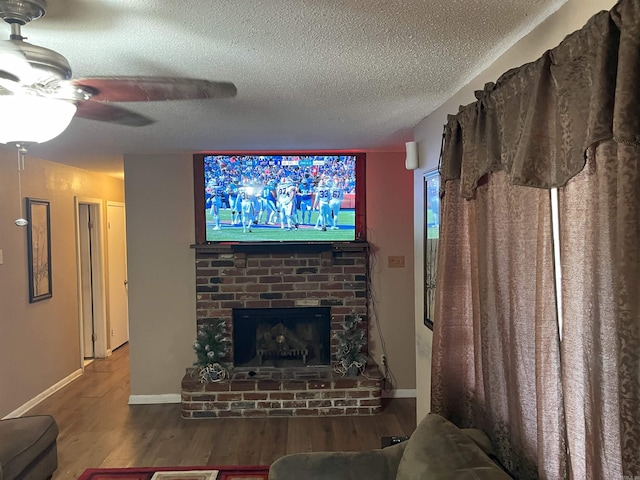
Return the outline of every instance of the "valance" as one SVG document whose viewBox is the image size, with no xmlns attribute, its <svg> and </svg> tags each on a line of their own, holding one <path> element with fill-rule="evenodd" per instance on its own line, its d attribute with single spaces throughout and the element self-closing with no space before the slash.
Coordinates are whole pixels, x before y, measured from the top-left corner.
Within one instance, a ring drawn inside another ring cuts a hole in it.
<svg viewBox="0 0 640 480">
<path fill-rule="evenodd" d="M 505 170 L 513 184 L 542 188 L 560 187 L 584 168 L 587 149 L 605 140 L 640 146 L 640 0 L 622 0 L 610 11 L 604 11 L 593 16 L 583 28 L 566 37 L 560 44 L 537 60 L 506 72 L 494 83 L 487 84 L 483 90 L 476 92 L 477 102 L 461 107 L 458 114 L 449 116 L 445 131 L 445 141 L 440 169 L 443 187 L 447 180 L 460 178 L 462 197 L 471 198 L 480 178 L 491 171 Z"/>
</svg>

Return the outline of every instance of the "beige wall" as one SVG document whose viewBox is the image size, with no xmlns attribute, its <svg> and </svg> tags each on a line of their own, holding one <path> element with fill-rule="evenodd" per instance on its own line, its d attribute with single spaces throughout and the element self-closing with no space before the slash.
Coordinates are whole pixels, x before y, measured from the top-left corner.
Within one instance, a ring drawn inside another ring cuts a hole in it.
<svg viewBox="0 0 640 480">
<path fill-rule="evenodd" d="M 49 200 L 51 204 L 52 298 L 30 304 L 28 300 L 26 229 L 15 226 L 14 221 L 19 215 L 20 209 L 15 152 L 7 147 L 0 152 L 0 248 L 3 253 L 3 262 L 0 266 L 0 418 L 20 409 L 54 385 L 61 382 L 81 369 L 76 263 L 76 246 L 74 196 L 124 202 L 123 180 L 26 156 L 26 169 L 22 173 L 22 197 L 31 197 Z"/>
<path fill-rule="evenodd" d="M 442 133 L 447 114 L 456 114 L 459 105 L 465 105 L 475 100 L 473 92 L 483 88 L 485 83 L 496 80 L 506 71 L 537 59 L 547 50 L 558 45 L 566 35 L 576 30 L 581 29 L 591 16 L 601 10 L 609 9 L 616 3 L 612 0 L 569 0 L 564 6 L 511 48 L 494 63 L 433 113 L 421 121 L 414 130 L 414 139 L 419 142 L 419 153 L 421 160 L 421 168 L 414 173 L 414 233 L 416 264 L 416 327 L 417 411 L 419 420 L 430 410 L 431 366 L 431 356 L 432 334 L 423 327 L 423 263 L 422 242 L 424 212 L 422 178 L 424 173 L 437 168 L 440 150 Z"/>
<path fill-rule="evenodd" d="M 167 400 L 179 402 L 180 384 L 186 368 L 192 365 L 195 358 L 192 348 L 195 337 L 195 255 L 190 247 L 195 241 L 193 195 L 192 157 L 188 155 L 124 156 L 125 188 L 127 195 L 127 244 L 128 260 L 131 384 L 132 403 L 147 395 L 173 395 Z"/>
<path fill-rule="evenodd" d="M 180 382 L 186 370 L 195 359 L 192 348 L 195 337 L 195 276 L 194 253 L 190 246 L 194 241 L 192 158 L 184 155 L 156 155 L 152 156 L 125 156 L 125 184 L 127 195 L 127 219 L 131 363 L 131 402 L 179 401 Z M 404 154 L 369 154 L 367 165 L 367 193 L 368 227 L 371 233 L 378 262 L 373 274 L 373 288 L 376 293 L 381 329 L 384 333 L 389 361 L 397 380 L 397 388 L 415 389 L 415 355 L 413 351 L 413 247 L 411 243 L 411 173 L 404 170 Z M 405 255 L 405 269 L 387 269 L 386 258 L 390 255 Z M 380 352 L 379 337 L 372 327 L 373 354 Z"/>
<path fill-rule="evenodd" d="M 374 262 L 372 272 L 372 289 L 375 302 L 371 312 L 370 338 L 371 342 L 371 357 L 381 365 L 382 347 L 380 337 L 381 332 L 386 349 L 387 360 L 399 396 L 414 396 L 415 374 L 414 324 L 415 308 L 413 295 L 414 273 L 412 220 L 413 216 L 412 172 L 405 169 L 405 153 L 368 153 L 367 158 L 367 215 L 368 237 Z M 389 268 L 388 256 L 404 257 L 404 268 Z M 379 331 L 376 324 L 376 316 L 379 321 Z"/>
</svg>

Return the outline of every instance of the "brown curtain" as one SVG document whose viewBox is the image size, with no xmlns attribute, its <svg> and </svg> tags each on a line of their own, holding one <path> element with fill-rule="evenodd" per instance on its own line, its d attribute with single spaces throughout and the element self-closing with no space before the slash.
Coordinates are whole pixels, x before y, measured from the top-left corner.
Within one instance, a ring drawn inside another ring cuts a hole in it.
<svg viewBox="0 0 640 480">
<path fill-rule="evenodd" d="M 434 335 L 433 380 L 434 387 L 432 409 L 461 426 L 481 427 L 492 439 L 501 463 L 518 479 L 563 478 L 565 473 L 564 439 L 560 375 L 558 329 L 555 304 L 549 194 L 544 190 L 511 185 L 506 174 L 500 172 L 489 176 L 486 182 L 477 188 L 475 198 L 470 201 L 462 199 L 457 191 L 458 181 L 447 182 L 443 204 Z"/>
<path fill-rule="evenodd" d="M 432 378 L 432 408 L 461 425 L 485 428 L 496 445 L 499 459 L 517 478 L 580 479 L 639 477 L 640 415 L 640 259 L 640 184 L 638 158 L 640 136 L 640 0 L 622 0 L 609 12 L 602 12 L 538 60 L 508 72 L 476 94 L 478 101 L 462 108 L 447 122 L 441 170 L 442 219 L 437 275 Z M 563 329 L 560 337 L 556 307 L 551 230 L 549 188 L 565 186 L 560 193 L 561 253 L 562 259 Z"/>
<path fill-rule="evenodd" d="M 625 144 L 640 144 L 640 109 L 638 101 L 638 86 L 640 82 L 640 6 L 639 0 L 623 0 L 610 12 L 602 12 L 594 16 L 583 29 L 570 35 L 557 47 L 548 51 L 538 60 L 507 72 L 495 83 L 488 83 L 483 90 L 476 92 L 477 102 L 464 106 L 458 114 L 450 117 L 447 125 L 441 172 L 441 185 L 452 179 L 461 179 L 461 195 L 471 199 L 480 179 L 486 174 L 497 171 L 505 171 L 513 184 L 543 188 L 560 187 L 582 170 L 585 164 L 585 152 L 590 146 L 609 138 Z"/>
<path fill-rule="evenodd" d="M 561 227 L 560 245 L 562 270 L 563 326 L 562 361 L 566 416 L 572 475 L 576 479 L 606 479 L 638 478 L 640 474 L 640 148 L 608 141 L 590 150 L 587 168 L 559 191 Z"/>
</svg>

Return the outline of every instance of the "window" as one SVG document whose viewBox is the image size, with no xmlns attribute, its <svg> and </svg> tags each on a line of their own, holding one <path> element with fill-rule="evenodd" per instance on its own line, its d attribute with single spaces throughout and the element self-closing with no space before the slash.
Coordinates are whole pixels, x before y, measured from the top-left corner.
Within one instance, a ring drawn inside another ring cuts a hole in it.
<svg viewBox="0 0 640 480">
<path fill-rule="evenodd" d="M 433 329 L 436 277 L 437 257 L 440 221 L 440 199 L 439 195 L 440 185 L 440 179 L 439 172 L 435 170 L 424 175 L 424 202 L 425 206 L 424 257 L 425 292 L 424 293 L 424 323 L 428 328 Z"/>
</svg>

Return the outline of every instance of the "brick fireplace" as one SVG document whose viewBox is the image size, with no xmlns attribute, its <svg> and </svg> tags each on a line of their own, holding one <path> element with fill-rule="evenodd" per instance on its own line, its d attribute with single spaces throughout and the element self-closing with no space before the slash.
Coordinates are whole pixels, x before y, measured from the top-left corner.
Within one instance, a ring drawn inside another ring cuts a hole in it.
<svg viewBox="0 0 640 480">
<path fill-rule="evenodd" d="M 341 329 L 346 315 L 354 311 L 367 319 L 367 244 L 305 245 L 288 246 L 282 245 L 261 246 L 196 245 L 196 321 L 199 325 L 217 317 L 225 320 L 229 340 L 234 341 L 234 329 L 247 329 L 249 324 L 238 319 L 265 312 L 269 320 L 254 321 L 250 335 L 255 335 L 256 327 L 262 336 L 267 328 L 279 329 L 282 324 L 290 331 L 295 330 L 291 319 L 305 313 L 318 318 L 321 312 L 327 312 L 328 333 L 303 333 L 308 331 L 323 332 L 322 328 L 308 326 L 291 334 L 291 343 L 307 342 L 306 336 L 323 338 L 324 345 L 306 348 L 300 344 L 290 359 L 268 354 L 274 352 L 255 341 L 235 357 L 244 359 L 242 366 L 235 364 L 233 346 L 224 362 L 231 366 L 231 379 L 225 382 L 202 384 L 193 369 L 188 369 L 182 383 L 182 410 L 184 418 L 247 416 L 371 415 L 381 410 L 381 377 L 376 365 L 369 365 L 363 375 L 353 378 L 344 377 L 333 372 L 331 366 L 335 360 L 336 341 L 331 334 L 337 329 Z M 284 321 L 272 320 L 283 315 Z"/>
</svg>

